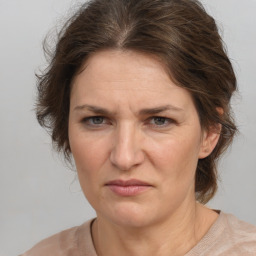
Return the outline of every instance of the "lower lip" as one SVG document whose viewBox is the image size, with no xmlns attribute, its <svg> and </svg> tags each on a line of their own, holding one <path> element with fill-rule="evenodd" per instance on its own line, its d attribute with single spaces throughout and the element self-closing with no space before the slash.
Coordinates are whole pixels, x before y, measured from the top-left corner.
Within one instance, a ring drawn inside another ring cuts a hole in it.
<svg viewBox="0 0 256 256">
<path fill-rule="evenodd" d="M 108 185 L 111 191 L 118 195 L 123 196 L 133 196 L 138 195 L 148 190 L 151 186 L 141 185 L 122 186 L 119 185 Z"/>
</svg>

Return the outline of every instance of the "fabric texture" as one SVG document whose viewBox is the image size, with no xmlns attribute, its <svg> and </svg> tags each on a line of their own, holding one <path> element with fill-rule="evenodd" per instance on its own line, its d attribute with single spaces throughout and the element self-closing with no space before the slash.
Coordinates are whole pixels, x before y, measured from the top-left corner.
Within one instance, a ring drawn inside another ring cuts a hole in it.
<svg viewBox="0 0 256 256">
<path fill-rule="evenodd" d="M 256 256 L 256 227 L 238 219 L 233 215 L 220 212 L 218 218 L 212 226 L 195 247 L 183 256 Z M 21 256 L 97 256 L 93 243 L 91 232 L 91 226 L 94 220 L 89 220 L 80 226 L 71 228 L 61 232 L 43 240 Z"/>
</svg>

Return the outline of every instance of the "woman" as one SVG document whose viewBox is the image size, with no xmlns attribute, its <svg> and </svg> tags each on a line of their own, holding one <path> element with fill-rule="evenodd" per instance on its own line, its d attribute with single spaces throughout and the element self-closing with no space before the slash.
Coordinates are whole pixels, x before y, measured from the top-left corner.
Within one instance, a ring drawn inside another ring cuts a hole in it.
<svg viewBox="0 0 256 256">
<path fill-rule="evenodd" d="M 236 90 L 236 80 L 232 66 L 225 52 L 214 20 L 205 11 L 200 3 L 194 0 L 94 0 L 86 4 L 67 22 L 61 33 L 48 70 L 39 77 L 37 116 L 40 124 L 50 129 L 52 139 L 58 150 L 63 152 L 67 160 L 74 159 L 81 187 L 86 197 L 96 212 L 97 217 L 81 225 L 62 232 L 42 241 L 23 255 L 87 255 L 91 256 L 140 255 L 256 255 L 256 228 L 220 211 L 211 210 L 203 205 L 215 195 L 217 187 L 217 175 L 216 164 L 218 159 L 231 142 L 236 130 L 230 111 L 230 98 Z"/>
</svg>

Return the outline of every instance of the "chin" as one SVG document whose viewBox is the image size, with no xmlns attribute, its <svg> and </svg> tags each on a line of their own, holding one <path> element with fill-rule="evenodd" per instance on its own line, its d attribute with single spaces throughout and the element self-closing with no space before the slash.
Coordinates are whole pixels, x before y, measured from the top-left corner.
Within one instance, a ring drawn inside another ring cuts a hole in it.
<svg viewBox="0 0 256 256">
<path fill-rule="evenodd" d="M 155 214 L 154 210 L 142 205 L 143 204 L 132 202 L 123 202 L 118 205 L 112 206 L 107 213 L 105 210 L 105 213 L 101 214 L 101 216 L 110 220 L 111 222 L 116 224 L 116 225 L 133 228 L 139 228 L 147 226 L 153 224 L 156 220 L 156 218 L 154 218 Z"/>
</svg>

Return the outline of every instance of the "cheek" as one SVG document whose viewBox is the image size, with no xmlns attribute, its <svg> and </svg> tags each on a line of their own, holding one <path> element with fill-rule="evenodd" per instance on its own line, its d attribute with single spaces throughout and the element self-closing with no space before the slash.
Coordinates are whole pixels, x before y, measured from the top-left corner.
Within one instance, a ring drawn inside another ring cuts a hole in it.
<svg viewBox="0 0 256 256">
<path fill-rule="evenodd" d="M 104 181 L 104 175 L 102 166 L 104 166 L 106 157 L 106 149 L 100 140 L 94 140 L 88 136 L 81 136 L 74 135 L 76 136 L 70 136 L 70 143 L 72 152 L 75 162 L 78 176 L 80 185 L 82 189 L 83 193 L 89 202 L 95 210 L 97 208 L 98 202 L 100 196 L 100 186 Z"/>
<path fill-rule="evenodd" d="M 103 143 L 103 140 L 99 138 L 94 138 L 75 130 L 70 129 L 70 137 L 69 135 L 71 149 L 76 166 L 79 178 L 80 183 L 82 188 L 90 187 L 92 184 L 96 184 L 100 181 L 93 182 L 99 178 L 96 177 L 101 176 L 100 172 L 101 168 L 104 164 L 107 158 L 108 150 L 106 147 L 107 143 Z"/>
<path fill-rule="evenodd" d="M 167 139 L 163 140 L 155 141 L 151 147 L 150 155 L 153 156 L 152 161 L 155 166 L 155 168 L 162 172 L 164 178 L 172 181 L 178 183 L 188 182 L 194 179 L 195 171 L 197 166 L 198 158 L 199 147 L 198 140 L 194 137 L 185 136 L 181 136 L 175 135 L 176 136 L 171 136 Z"/>
<path fill-rule="evenodd" d="M 195 150 L 193 146 L 193 141 L 183 140 L 175 140 L 173 139 L 160 144 L 154 149 L 157 149 L 153 152 L 154 156 L 155 162 L 154 161 L 155 168 L 159 173 L 161 182 L 159 183 L 161 184 L 159 188 L 161 201 L 169 202 L 166 205 L 168 211 L 174 209 L 178 208 L 186 199 L 193 200 L 195 193 L 195 173 L 197 165 L 197 155 Z"/>
<path fill-rule="evenodd" d="M 91 170 L 95 169 L 97 165 L 99 165 L 102 160 L 102 154 L 104 154 L 103 149 L 100 147 L 96 147 L 96 145 L 92 145 L 89 141 L 84 140 L 86 141 L 78 140 L 80 141 L 73 141 L 73 143 L 71 147 L 72 153 L 75 160 L 78 171 L 81 170 L 85 169 L 87 170 Z"/>
<path fill-rule="evenodd" d="M 155 158 L 159 163 L 168 164 L 176 164 L 180 166 L 193 159 L 198 159 L 199 147 L 198 139 L 194 138 L 197 136 L 192 137 L 186 136 L 181 136 L 175 135 L 169 137 L 162 140 L 154 141 L 153 145 L 151 147 L 151 154 L 155 156 Z"/>
</svg>

